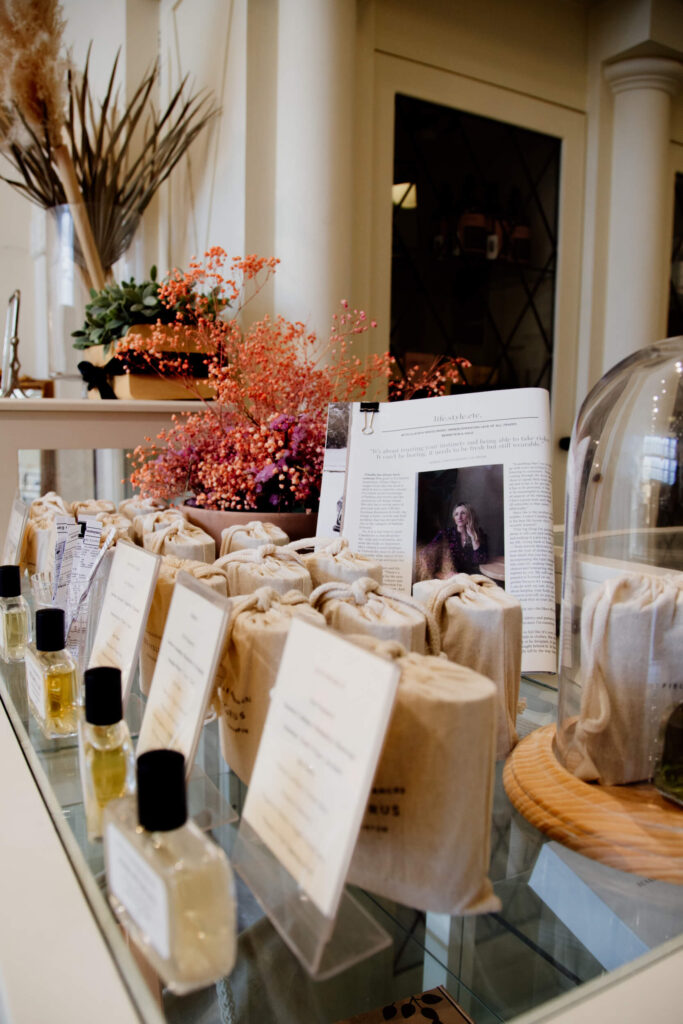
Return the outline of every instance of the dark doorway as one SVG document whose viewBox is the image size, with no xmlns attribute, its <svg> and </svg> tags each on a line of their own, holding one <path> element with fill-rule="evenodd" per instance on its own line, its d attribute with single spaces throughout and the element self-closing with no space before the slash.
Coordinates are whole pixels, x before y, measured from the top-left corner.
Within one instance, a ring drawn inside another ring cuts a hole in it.
<svg viewBox="0 0 683 1024">
<path fill-rule="evenodd" d="M 465 356 L 473 366 L 464 372 L 471 389 L 491 389 L 530 386 L 550 387 L 552 374 L 554 303 L 557 258 L 558 200 L 561 146 L 560 139 L 402 95 L 396 96 L 395 121 L 391 350 L 401 366 L 427 360 L 429 355 Z"/>
</svg>

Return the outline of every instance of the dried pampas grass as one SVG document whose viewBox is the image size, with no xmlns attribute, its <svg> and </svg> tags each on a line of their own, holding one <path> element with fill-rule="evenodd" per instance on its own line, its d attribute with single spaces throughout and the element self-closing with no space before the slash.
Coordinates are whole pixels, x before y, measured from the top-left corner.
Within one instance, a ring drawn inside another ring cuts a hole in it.
<svg viewBox="0 0 683 1024">
<path fill-rule="evenodd" d="M 127 248 L 138 221 L 152 197 L 197 136 L 219 112 L 206 94 L 186 96 L 187 80 L 183 80 L 165 110 L 159 115 L 153 105 L 153 92 L 159 69 L 155 66 L 147 73 L 121 114 L 116 109 L 117 55 L 103 101 L 95 104 L 89 88 L 89 52 L 82 74 L 68 68 L 61 51 L 64 21 L 59 0 L 0 0 L 0 151 L 13 167 L 16 177 L 0 177 L 29 200 L 46 209 L 70 203 L 80 247 L 80 261 L 98 291 L 103 287 L 105 273 Z"/>
<path fill-rule="evenodd" d="M 31 134 L 47 139 L 49 146 L 61 144 L 66 102 L 66 62 L 60 54 L 63 32 L 65 24 L 60 3 L 56 0 L 0 0 L 0 106 L 2 110 L 0 129 L 5 140 L 27 146 L 32 144 Z"/>
</svg>

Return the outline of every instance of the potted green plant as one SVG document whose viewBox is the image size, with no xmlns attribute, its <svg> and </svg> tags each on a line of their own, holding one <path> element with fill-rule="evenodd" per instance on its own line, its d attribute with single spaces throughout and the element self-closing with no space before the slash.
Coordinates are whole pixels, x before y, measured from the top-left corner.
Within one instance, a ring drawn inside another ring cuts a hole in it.
<svg viewBox="0 0 683 1024">
<path fill-rule="evenodd" d="M 73 347 L 84 354 L 79 369 L 91 392 L 99 392 L 100 397 L 189 398 L 186 385 L 180 388 L 155 373 L 154 361 L 173 353 L 184 352 L 188 363 L 187 370 L 196 379 L 203 397 L 210 397 L 209 386 L 200 382 L 208 376 L 206 353 L 198 353 L 193 333 L 178 329 L 192 320 L 191 309 L 199 298 L 198 293 L 188 292 L 171 301 L 157 278 L 157 268 L 152 266 L 148 279 L 140 282 L 134 279 L 105 285 L 99 292 L 91 288 L 91 301 L 86 305 L 84 326 L 72 333 Z M 128 351 L 117 356 L 117 345 L 131 331 L 139 341 L 155 337 L 156 356 L 144 358 L 137 352 Z M 211 316 L 209 309 L 204 309 L 204 315 Z M 164 337 L 169 341 L 164 349 Z"/>
<path fill-rule="evenodd" d="M 165 324 L 173 323 L 178 306 L 170 307 L 160 301 L 156 267 L 152 266 L 148 280 L 137 282 L 132 277 L 129 281 L 107 284 L 99 291 L 91 289 L 91 300 L 85 307 L 85 321 L 83 327 L 72 333 L 74 348 L 86 351 L 93 362 L 100 362 L 111 355 L 111 344 L 123 337 L 131 326 L 160 323 Z"/>
</svg>

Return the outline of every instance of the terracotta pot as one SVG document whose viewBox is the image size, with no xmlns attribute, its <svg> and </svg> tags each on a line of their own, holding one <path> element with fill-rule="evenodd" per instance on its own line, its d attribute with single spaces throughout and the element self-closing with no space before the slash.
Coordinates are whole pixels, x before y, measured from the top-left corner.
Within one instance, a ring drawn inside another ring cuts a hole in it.
<svg viewBox="0 0 683 1024">
<path fill-rule="evenodd" d="M 314 536 L 317 523 L 317 512 L 309 511 L 301 513 L 289 512 L 279 512 L 265 513 L 254 510 L 245 512 L 213 510 L 184 505 L 182 510 L 187 519 L 213 537 L 219 551 L 222 531 L 231 525 L 242 525 L 255 520 L 271 523 L 280 527 L 292 541 Z"/>
</svg>

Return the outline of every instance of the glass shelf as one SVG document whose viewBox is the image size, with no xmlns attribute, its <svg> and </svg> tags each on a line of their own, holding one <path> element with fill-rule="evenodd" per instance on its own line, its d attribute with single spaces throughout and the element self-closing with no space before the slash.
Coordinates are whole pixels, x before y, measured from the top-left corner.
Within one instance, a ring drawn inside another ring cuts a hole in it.
<svg viewBox="0 0 683 1024">
<path fill-rule="evenodd" d="M 502 789 L 502 763 L 497 771 L 492 830 L 491 877 L 503 907 L 499 913 L 466 918 L 421 912 L 354 889 L 353 894 L 392 936 L 392 947 L 330 980 L 313 982 L 275 932 L 248 889 L 238 878 L 239 953 L 234 972 L 216 985 L 182 998 L 163 993 L 163 1012 L 168 1022 L 214 1024 L 233 1022 L 332 1024 L 442 984 L 477 1024 L 508 1021 L 590 981 L 683 933 L 683 887 L 643 880 L 592 862 L 544 838 L 513 810 Z M 77 752 L 74 740 L 46 742 L 29 718 L 22 665 L 0 668 L 0 696 L 87 899 L 105 935 L 114 936 L 113 918 L 103 891 L 102 845 L 87 841 L 78 770 Z M 219 749 L 216 722 L 206 723 L 197 756 L 197 768 L 212 780 L 222 798 L 240 812 L 246 789 L 224 764 Z M 550 676 L 522 680 L 524 710 L 517 721 L 521 735 L 555 720 L 557 696 Z M 120 957 L 120 941 L 108 943 L 146 1022 L 144 980 L 130 959 Z M 229 823 L 213 830 L 212 835 L 230 854 L 237 828 Z"/>
</svg>

